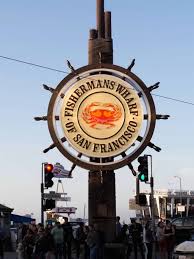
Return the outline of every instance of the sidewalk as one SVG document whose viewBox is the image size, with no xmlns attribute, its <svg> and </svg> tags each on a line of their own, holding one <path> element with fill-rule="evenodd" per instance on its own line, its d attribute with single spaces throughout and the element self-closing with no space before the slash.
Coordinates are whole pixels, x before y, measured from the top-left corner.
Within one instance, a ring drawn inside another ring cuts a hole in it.
<svg viewBox="0 0 194 259">
<path fill-rule="evenodd" d="M 4 259 L 16 259 L 17 257 L 17 256 L 16 252 L 5 252 Z"/>
</svg>

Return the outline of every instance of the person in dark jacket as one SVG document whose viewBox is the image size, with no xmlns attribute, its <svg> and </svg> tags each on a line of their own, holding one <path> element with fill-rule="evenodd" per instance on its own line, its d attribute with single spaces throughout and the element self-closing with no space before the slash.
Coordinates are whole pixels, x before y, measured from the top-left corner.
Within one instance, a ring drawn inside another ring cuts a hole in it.
<svg viewBox="0 0 194 259">
<path fill-rule="evenodd" d="M 23 239 L 22 243 L 24 248 L 24 251 L 25 259 L 30 259 L 32 258 L 35 242 L 35 236 L 32 230 L 30 229 L 28 229 L 26 234 Z"/>
<path fill-rule="evenodd" d="M 153 247 L 154 237 L 152 229 L 151 223 L 148 221 L 145 226 L 143 235 L 144 237 L 144 242 L 146 247 L 147 253 L 147 259 L 152 259 L 152 255 Z"/>
<path fill-rule="evenodd" d="M 75 243 L 76 247 L 76 255 L 78 259 L 80 255 L 80 249 L 81 245 L 85 246 L 84 245 L 86 237 L 86 233 L 84 231 L 84 224 L 85 223 L 81 222 L 80 221 L 79 226 L 76 231 Z"/>
<path fill-rule="evenodd" d="M 62 225 L 64 232 L 64 243 L 65 241 L 64 248 L 64 258 L 71 259 L 71 250 L 73 237 L 73 233 L 71 224 L 68 222 L 68 218 L 66 217 L 62 218 L 64 219 L 64 224 Z"/>
<path fill-rule="evenodd" d="M 144 255 L 143 242 L 142 235 L 143 237 L 143 228 L 141 224 L 136 222 L 136 220 L 135 219 L 131 219 L 131 224 L 129 228 L 129 233 L 131 234 L 134 250 L 135 255 L 135 259 L 137 259 L 137 247 L 139 247 L 142 259 L 146 258 L 145 257 Z"/>
<path fill-rule="evenodd" d="M 131 253 L 132 249 L 132 248 L 129 242 L 129 229 L 127 224 L 124 224 L 122 227 L 120 232 L 116 239 L 116 243 L 117 242 L 124 244 L 126 249 L 126 255 L 128 259 Z"/>
<path fill-rule="evenodd" d="M 5 237 L 3 229 L 0 227 L 0 258 L 3 259 L 4 257 L 4 246 L 3 248 L 4 244 L 4 237 Z"/>
<path fill-rule="evenodd" d="M 175 240 L 175 229 L 174 227 L 169 220 L 166 220 L 166 224 L 163 230 L 165 245 L 165 249 L 167 252 L 167 257 L 168 259 L 172 257 L 172 253 L 174 248 Z"/>
<path fill-rule="evenodd" d="M 46 247 L 46 252 L 49 253 L 54 253 L 54 250 L 55 246 L 53 237 L 51 233 L 51 228 L 47 227 L 45 229 Z"/>
</svg>

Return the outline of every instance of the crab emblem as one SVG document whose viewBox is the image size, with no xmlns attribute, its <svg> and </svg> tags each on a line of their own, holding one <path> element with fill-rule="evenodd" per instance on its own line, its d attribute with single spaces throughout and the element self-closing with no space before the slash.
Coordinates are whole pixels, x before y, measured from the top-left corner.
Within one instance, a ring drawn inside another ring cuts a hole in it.
<svg viewBox="0 0 194 259">
<path fill-rule="evenodd" d="M 114 122 L 119 120 L 121 118 L 122 114 L 121 108 L 118 105 L 109 103 L 94 102 L 87 106 L 86 106 L 82 113 L 82 117 L 85 122 L 90 125 L 91 128 L 98 129 L 102 129 L 97 125 L 104 125 L 106 129 L 107 128 L 111 128 L 115 126 Z"/>
</svg>

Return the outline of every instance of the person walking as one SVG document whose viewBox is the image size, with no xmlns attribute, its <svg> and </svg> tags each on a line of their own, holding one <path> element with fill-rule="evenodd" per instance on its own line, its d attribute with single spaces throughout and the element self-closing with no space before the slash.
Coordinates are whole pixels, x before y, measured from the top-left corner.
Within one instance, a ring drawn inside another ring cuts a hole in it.
<svg viewBox="0 0 194 259">
<path fill-rule="evenodd" d="M 32 230 L 31 229 L 27 229 L 27 232 L 23 239 L 22 243 L 24 248 L 24 258 L 27 259 L 32 259 L 34 247 L 35 245 L 35 236 Z"/>
<path fill-rule="evenodd" d="M 41 259 L 45 259 L 45 257 L 47 250 L 47 240 L 45 235 L 45 231 L 44 228 L 39 228 L 36 239 L 35 244 L 34 250 L 34 254 L 35 258 Z"/>
<path fill-rule="evenodd" d="M 64 217 L 64 222 L 62 226 L 63 227 L 64 235 L 64 258 L 71 259 L 71 251 L 72 247 L 73 233 L 71 224 L 69 222 L 67 217 Z"/>
<path fill-rule="evenodd" d="M 131 244 L 129 242 L 129 229 L 127 224 L 124 224 L 122 227 L 120 232 L 116 239 L 116 242 L 122 243 L 125 247 L 125 257 L 128 259 L 130 257 L 132 249 Z"/>
<path fill-rule="evenodd" d="M 76 252 L 77 259 L 79 259 L 80 255 L 80 253 L 81 245 L 84 249 L 84 244 L 86 237 L 86 235 L 84 231 L 84 224 L 85 223 L 81 222 L 80 221 L 79 226 L 76 230 L 75 240 Z"/>
<path fill-rule="evenodd" d="M 49 226 L 48 225 L 45 229 L 45 233 L 46 245 L 46 252 L 45 259 L 50 259 L 54 257 L 54 247 L 55 249 L 54 241 L 53 237 L 51 233 L 52 228 Z"/>
<path fill-rule="evenodd" d="M 4 235 L 5 237 L 3 229 L 0 227 L 0 259 L 3 259 L 4 257 Z"/>
<path fill-rule="evenodd" d="M 103 259 L 104 255 L 103 257 L 104 253 L 104 243 L 105 239 L 104 236 L 104 232 L 100 229 L 98 224 L 94 224 L 94 228 L 96 235 L 96 239 L 97 255 L 97 259 Z"/>
<path fill-rule="evenodd" d="M 84 242 L 84 259 L 89 259 L 89 248 L 87 243 L 87 239 L 89 231 L 89 227 L 88 226 L 84 226 L 85 239 Z"/>
<path fill-rule="evenodd" d="M 92 259 L 97 259 L 97 237 L 96 232 L 94 228 L 94 225 L 90 224 L 92 225 L 89 225 L 89 231 L 87 236 L 87 240 L 86 241 L 88 246 L 90 250 L 89 254 L 90 254 L 89 258 Z"/>
<path fill-rule="evenodd" d="M 120 222 L 120 218 L 118 215 L 116 218 L 116 239 L 118 237 L 121 231 L 122 227 L 121 223 Z"/>
<path fill-rule="evenodd" d="M 156 232 L 156 236 L 159 250 L 160 259 L 165 259 L 165 244 L 164 229 L 164 224 L 161 220 L 158 224 Z"/>
<path fill-rule="evenodd" d="M 169 220 L 166 220 L 166 224 L 163 230 L 165 245 L 165 249 L 167 252 L 167 258 L 170 259 L 172 258 L 172 253 L 174 248 L 175 240 L 175 229 L 174 227 Z"/>
<path fill-rule="evenodd" d="M 51 230 L 51 234 L 53 237 L 55 249 L 55 253 L 56 259 L 62 259 L 63 254 L 64 250 L 64 231 L 60 223 L 58 222 L 57 221 L 55 227 Z"/>
<path fill-rule="evenodd" d="M 150 222 L 148 221 L 145 226 L 143 230 L 143 241 L 146 247 L 147 255 L 147 259 L 152 259 L 152 255 L 153 247 L 154 238 L 152 228 Z"/>
<path fill-rule="evenodd" d="M 139 247 L 141 255 L 141 258 L 144 259 L 145 259 L 143 245 L 143 241 L 142 237 L 143 233 L 143 228 L 141 224 L 136 222 L 136 220 L 135 219 L 131 219 L 131 224 L 129 228 L 129 233 L 131 234 L 133 245 L 135 257 L 135 259 L 138 259 L 136 258 L 140 259 L 137 256 L 138 255 L 137 252 L 137 248 Z"/>
</svg>

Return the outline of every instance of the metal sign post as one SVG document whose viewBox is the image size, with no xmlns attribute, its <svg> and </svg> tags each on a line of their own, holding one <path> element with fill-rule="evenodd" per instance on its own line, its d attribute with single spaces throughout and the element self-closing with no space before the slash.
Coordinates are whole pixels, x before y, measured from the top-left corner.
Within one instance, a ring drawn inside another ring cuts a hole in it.
<svg viewBox="0 0 194 259">
<path fill-rule="evenodd" d="M 150 157 L 151 164 L 150 165 L 151 170 L 149 171 L 151 172 L 150 177 L 150 190 L 151 188 L 150 199 L 151 214 L 152 222 L 152 228 L 154 236 L 153 251 L 153 258 L 155 259 L 156 257 L 156 233 L 155 218 L 154 199 L 154 181 L 152 167 L 152 155 L 146 155 Z"/>
<path fill-rule="evenodd" d="M 99 229 L 103 231 L 105 235 L 106 242 L 110 242 L 114 240 L 115 236 L 116 220 L 116 209 L 115 186 L 115 175 L 113 170 L 105 171 L 92 171 L 92 169 L 89 173 L 88 189 L 89 191 L 88 200 L 88 204 L 89 214 L 88 216 L 90 224 L 97 224 Z M 113 64 L 113 50 L 111 34 L 111 16 L 110 12 L 104 12 L 104 0 L 97 0 L 97 30 L 90 30 L 89 49 L 89 64 L 93 64 L 106 63 Z M 91 158 L 90 160 L 98 163 L 100 161 L 99 158 Z M 108 161 L 103 158 L 102 162 Z M 109 159 L 109 162 L 113 161 L 113 159 Z"/>
<path fill-rule="evenodd" d="M 45 163 L 42 163 L 41 170 L 41 187 L 40 185 L 41 189 L 41 223 L 44 224 L 44 183 L 43 179 L 44 175 L 44 167 Z"/>
</svg>

